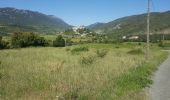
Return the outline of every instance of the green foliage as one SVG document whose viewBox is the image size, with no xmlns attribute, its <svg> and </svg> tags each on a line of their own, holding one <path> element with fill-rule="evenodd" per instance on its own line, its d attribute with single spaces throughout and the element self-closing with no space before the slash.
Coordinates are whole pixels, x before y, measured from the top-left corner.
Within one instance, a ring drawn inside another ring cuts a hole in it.
<svg viewBox="0 0 170 100">
<path fill-rule="evenodd" d="M 70 46 L 74 43 L 71 41 L 71 38 L 66 38 L 66 46 Z"/>
<path fill-rule="evenodd" d="M 170 41 L 162 41 L 158 43 L 158 46 L 166 50 L 169 50 L 170 48 Z"/>
<path fill-rule="evenodd" d="M 80 64 L 85 65 L 90 65 L 94 63 L 96 59 L 94 56 L 84 56 L 80 58 Z"/>
<path fill-rule="evenodd" d="M 107 55 L 108 51 L 109 50 L 103 49 L 99 50 L 96 51 L 97 57 L 103 58 Z"/>
<path fill-rule="evenodd" d="M 164 45 L 162 41 L 158 43 L 158 46 L 163 48 L 164 46 Z"/>
<path fill-rule="evenodd" d="M 0 36 L 0 49 L 6 49 L 11 48 L 9 46 L 9 42 L 7 42 L 2 40 L 2 36 Z"/>
<path fill-rule="evenodd" d="M 77 47 L 72 49 L 71 51 L 73 54 L 76 53 L 89 51 L 89 48 L 87 46 L 83 46 L 81 47 Z"/>
<path fill-rule="evenodd" d="M 164 46 L 166 47 L 170 47 L 170 40 L 169 42 L 167 41 L 168 42 L 163 42 Z"/>
<path fill-rule="evenodd" d="M 78 91 L 78 89 L 72 89 L 74 90 L 70 91 L 64 95 L 64 98 L 67 100 L 78 100 L 79 96 Z"/>
<path fill-rule="evenodd" d="M 70 29 L 66 30 L 63 34 L 68 35 L 74 35 L 76 33 L 72 30 L 74 29 Z"/>
<path fill-rule="evenodd" d="M 47 40 L 44 39 L 44 37 L 36 37 L 36 39 L 34 41 L 33 46 L 47 46 L 48 44 Z"/>
<path fill-rule="evenodd" d="M 0 25 L 4 25 L 6 27 L 0 27 L 0 29 L 2 32 L 6 32 L 9 33 L 22 31 L 27 32 L 37 32 L 54 33 L 58 32 L 63 31 L 68 28 L 70 28 L 70 26 L 62 20 L 53 16 L 51 16 L 36 12 L 32 11 L 30 11 L 24 10 L 28 13 L 23 13 L 22 10 L 17 9 L 13 8 L 0 8 L 0 12 L 4 12 L 6 13 L 1 13 L 0 20 Z M 33 17 L 28 16 L 27 14 L 31 15 Z M 15 18 L 15 22 L 12 18 L 10 17 Z M 6 14 L 10 15 L 11 16 L 6 16 Z"/>
<path fill-rule="evenodd" d="M 67 51 L 68 51 L 72 50 L 69 48 L 64 49 Z"/>
<path fill-rule="evenodd" d="M 137 49 L 133 49 L 127 52 L 129 54 L 136 55 L 140 54 L 144 54 L 143 50 L 139 48 Z"/>
<path fill-rule="evenodd" d="M 161 41 L 158 45 L 161 47 L 170 47 L 170 41 Z"/>
<path fill-rule="evenodd" d="M 28 98 L 33 100 L 34 99 L 55 100 L 53 99 L 66 100 L 129 100 L 145 100 L 143 99 L 138 99 L 144 97 L 143 87 L 149 85 L 151 81 L 147 81 L 150 77 L 149 73 L 154 71 L 149 69 L 155 69 L 165 58 L 164 56 L 169 54 L 159 50 L 157 47 L 151 48 L 151 56 L 149 64 L 143 64 L 144 59 L 144 55 L 130 55 L 126 53 L 132 48 L 135 48 L 137 43 L 135 45 L 129 44 L 119 44 L 120 49 L 115 49 L 116 44 L 85 44 L 77 46 L 69 47 L 70 49 L 81 46 L 87 46 L 91 48 L 89 52 L 84 52 L 80 55 L 73 55 L 65 50 L 67 48 L 53 48 L 49 47 L 43 48 L 25 48 L 21 50 L 16 49 L 12 50 L 4 50 L 0 52 L 0 61 L 2 61 L 0 68 L 2 70 L 0 86 L 0 100 L 17 100 L 19 99 L 24 100 Z M 102 48 L 110 49 L 109 54 L 103 59 L 98 59 L 95 54 L 97 49 L 104 49 Z M 130 96 L 127 99 L 126 96 Z M 37 95 L 37 93 L 40 94 L 42 95 Z"/>
<path fill-rule="evenodd" d="M 146 31 L 146 14 L 140 14 L 142 15 L 137 15 L 131 16 L 120 18 L 116 20 L 112 21 L 108 23 L 100 23 L 96 24 L 89 28 L 91 29 L 95 31 L 101 30 L 101 33 L 105 33 L 105 34 L 109 35 L 109 38 L 116 39 L 122 38 L 122 36 L 134 35 L 134 34 L 138 35 L 140 34 L 144 34 Z M 157 13 L 151 13 L 151 32 L 153 33 L 160 32 L 162 31 L 170 28 L 170 22 L 167 20 L 170 20 L 170 12 L 168 11 L 169 12 Z M 161 37 L 156 37 L 159 38 Z M 155 36 L 154 38 L 156 38 Z"/>
<path fill-rule="evenodd" d="M 56 38 L 57 39 L 53 41 L 53 46 L 56 47 L 65 47 L 65 41 L 61 35 L 60 35 Z"/>
<path fill-rule="evenodd" d="M 116 92 L 115 90 L 116 95 L 120 96 L 124 95 L 128 92 L 131 91 L 135 91 L 148 87 L 152 84 L 152 81 L 150 77 L 152 75 L 153 71 L 157 70 L 157 67 L 154 67 L 161 64 L 161 62 L 163 62 L 167 57 L 168 56 L 164 54 L 160 54 L 159 56 L 159 60 L 154 60 L 157 58 L 152 58 L 155 59 L 151 62 L 146 63 L 142 63 L 142 64 L 135 68 L 130 69 L 129 72 L 129 73 L 124 74 L 121 76 L 117 78 L 115 83 L 117 84 L 116 87 Z"/>
<path fill-rule="evenodd" d="M 11 38 L 12 42 L 11 41 L 12 47 L 16 48 L 21 47 L 36 46 L 47 46 L 48 44 L 48 43 L 43 37 L 39 37 L 39 36 L 33 33 L 26 33 L 20 32 L 17 32 L 13 33 Z"/>
<path fill-rule="evenodd" d="M 86 28 L 81 28 L 83 29 L 77 29 L 77 32 L 81 34 L 86 33 L 90 33 L 90 30 Z"/>
</svg>

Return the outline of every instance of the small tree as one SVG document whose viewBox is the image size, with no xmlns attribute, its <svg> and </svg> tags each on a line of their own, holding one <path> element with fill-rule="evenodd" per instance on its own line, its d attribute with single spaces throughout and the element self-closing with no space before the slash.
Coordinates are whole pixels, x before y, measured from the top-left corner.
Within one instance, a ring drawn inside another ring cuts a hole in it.
<svg viewBox="0 0 170 100">
<path fill-rule="evenodd" d="M 65 41 L 61 35 L 60 35 L 56 38 L 57 39 L 53 41 L 53 46 L 56 47 L 65 47 Z"/>
<path fill-rule="evenodd" d="M 71 46 L 73 42 L 72 43 L 71 38 L 66 38 L 65 43 L 66 46 Z"/>
<path fill-rule="evenodd" d="M 33 46 L 48 46 L 49 44 L 47 40 L 46 41 L 44 37 L 37 37 L 34 41 Z"/>
<path fill-rule="evenodd" d="M 0 49 L 8 49 L 9 47 L 9 42 L 7 42 L 2 40 L 2 36 L 0 36 Z"/>
<path fill-rule="evenodd" d="M 36 46 L 47 46 L 48 45 L 48 41 L 45 40 L 44 37 L 40 37 L 39 35 L 33 33 L 29 33 L 17 32 L 18 33 L 13 33 L 11 40 L 12 39 L 11 45 L 12 43 L 12 46 L 16 48 L 17 47 L 21 47 Z"/>
</svg>

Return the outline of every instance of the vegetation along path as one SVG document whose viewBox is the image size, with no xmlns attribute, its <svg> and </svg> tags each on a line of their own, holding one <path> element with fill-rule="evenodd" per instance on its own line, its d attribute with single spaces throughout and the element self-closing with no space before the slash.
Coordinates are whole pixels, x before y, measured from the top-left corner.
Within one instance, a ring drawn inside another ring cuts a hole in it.
<svg viewBox="0 0 170 100">
<path fill-rule="evenodd" d="M 151 87 L 150 92 L 150 96 L 151 100 L 170 100 L 170 55 L 169 55 L 168 59 L 161 65 L 159 69 L 155 74 L 153 78 L 154 83 L 153 84 Z M 170 53 L 170 51 L 168 52 Z"/>
</svg>

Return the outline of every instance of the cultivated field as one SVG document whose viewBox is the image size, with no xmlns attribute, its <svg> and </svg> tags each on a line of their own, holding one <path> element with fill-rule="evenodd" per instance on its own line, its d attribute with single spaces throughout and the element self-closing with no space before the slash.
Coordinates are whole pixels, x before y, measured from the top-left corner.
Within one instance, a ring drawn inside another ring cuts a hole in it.
<svg viewBox="0 0 170 100">
<path fill-rule="evenodd" d="M 150 79 L 151 72 L 153 72 L 157 67 L 166 57 L 168 53 L 161 51 L 157 46 L 152 46 L 152 49 L 150 53 L 150 62 L 145 62 L 144 54 L 143 50 L 144 46 L 142 45 L 124 43 L 120 45 L 112 44 L 89 44 L 62 48 L 44 47 L 18 49 L 2 50 L 0 52 L 0 99 L 3 100 L 62 100 L 147 100 L 147 96 L 144 88 L 148 86 L 152 82 Z"/>
</svg>

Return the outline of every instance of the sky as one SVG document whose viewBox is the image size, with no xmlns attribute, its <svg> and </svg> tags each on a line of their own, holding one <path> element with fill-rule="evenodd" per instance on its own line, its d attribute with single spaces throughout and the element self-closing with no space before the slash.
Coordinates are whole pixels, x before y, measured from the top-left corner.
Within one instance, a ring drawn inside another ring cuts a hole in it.
<svg viewBox="0 0 170 100">
<path fill-rule="evenodd" d="M 77 26 L 78 25 L 89 25 L 98 22 L 109 22 L 121 17 L 133 15 L 145 13 L 147 12 L 147 0 L 0 0 L 0 6 L 1 8 L 6 7 L 14 7 L 14 8 L 30 10 L 36 11 L 49 15 L 54 15 L 62 19 L 66 22 L 71 25 Z M 151 11 L 154 12 L 162 12 L 170 10 L 170 0 L 151 0 Z"/>
</svg>

